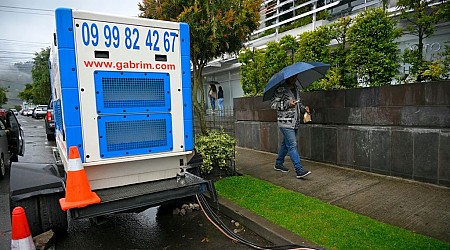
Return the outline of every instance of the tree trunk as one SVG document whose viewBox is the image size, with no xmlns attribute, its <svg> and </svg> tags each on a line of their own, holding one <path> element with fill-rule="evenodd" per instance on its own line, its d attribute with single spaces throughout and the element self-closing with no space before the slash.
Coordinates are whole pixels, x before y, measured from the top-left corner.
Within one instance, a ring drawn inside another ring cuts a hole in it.
<svg viewBox="0 0 450 250">
<path fill-rule="evenodd" d="M 418 54 L 420 57 L 419 69 L 417 79 L 418 82 L 422 82 L 423 78 L 422 73 L 422 66 L 424 61 L 423 48 L 423 43 L 424 35 L 423 28 L 424 27 L 420 26 L 418 28 Z"/>
</svg>

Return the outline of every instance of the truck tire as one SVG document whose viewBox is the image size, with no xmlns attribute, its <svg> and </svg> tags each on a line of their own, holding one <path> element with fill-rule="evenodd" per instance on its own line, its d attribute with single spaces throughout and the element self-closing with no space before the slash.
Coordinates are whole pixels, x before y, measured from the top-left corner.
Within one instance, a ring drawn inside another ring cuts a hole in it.
<svg viewBox="0 0 450 250">
<path fill-rule="evenodd" d="M 61 210 L 59 203 L 59 199 L 63 197 L 65 193 L 58 193 L 56 194 L 49 194 L 37 196 L 32 197 L 17 201 L 10 200 L 10 204 L 11 212 L 15 207 L 19 206 L 23 207 L 25 211 L 32 236 L 34 237 L 51 229 L 57 234 L 66 234 L 68 226 L 67 216 L 67 212 Z"/>
<path fill-rule="evenodd" d="M 14 154 L 12 156 L 11 154 L 10 161 L 11 162 L 18 162 L 18 155 Z"/>
<path fill-rule="evenodd" d="M 50 141 L 55 141 L 55 135 L 53 134 L 47 134 L 47 140 Z"/>
<path fill-rule="evenodd" d="M 1 180 L 5 177 L 6 173 L 6 166 L 3 155 L 1 155 L 0 160 L 0 180 Z"/>
<path fill-rule="evenodd" d="M 57 235 L 66 234 L 68 227 L 67 212 L 62 210 L 59 203 L 59 198 L 64 198 L 64 193 L 54 193 L 56 194 L 44 195 L 39 196 L 40 217 L 42 226 L 44 232 L 52 229 Z"/>
<path fill-rule="evenodd" d="M 10 206 L 11 214 L 14 208 L 19 206 L 23 208 L 24 208 L 31 233 L 33 237 L 43 233 L 41 225 L 41 222 L 39 214 L 39 204 L 38 197 L 37 196 L 15 201 L 10 200 Z"/>
</svg>

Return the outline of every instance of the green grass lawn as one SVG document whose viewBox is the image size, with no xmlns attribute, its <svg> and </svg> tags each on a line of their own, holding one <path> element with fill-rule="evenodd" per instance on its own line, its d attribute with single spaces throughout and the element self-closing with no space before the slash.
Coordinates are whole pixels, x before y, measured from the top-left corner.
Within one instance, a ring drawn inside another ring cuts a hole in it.
<svg viewBox="0 0 450 250">
<path fill-rule="evenodd" d="M 329 249 L 450 249 L 450 244 L 394 226 L 379 222 L 375 220 L 323 202 L 317 199 L 306 196 L 249 176 L 241 176 L 239 177 L 228 177 L 215 182 L 216 189 L 219 195 L 232 201 L 242 207 L 246 208 L 267 219 L 293 232 L 310 241 Z"/>
</svg>

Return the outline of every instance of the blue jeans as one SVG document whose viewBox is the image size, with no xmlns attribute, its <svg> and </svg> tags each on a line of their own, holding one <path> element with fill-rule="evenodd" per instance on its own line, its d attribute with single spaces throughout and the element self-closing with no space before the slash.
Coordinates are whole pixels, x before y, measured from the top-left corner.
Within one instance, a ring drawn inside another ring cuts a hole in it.
<svg viewBox="0 0 450 250">
<path fill-rule="evenodd" d="M 277 158 L 276 159 L 276 165 L 279 166 L 283 165 L 285 157 L 288 153 L 296 171 L 299 171 L 303 169 L 303 167 L 301 164 L 300 160 L 300 156 L 297 150 L 297 135 L 298 129 L 284 128 L 280 128 L 280 130 L 283 135 L 283 140 L 280 147 Z"/>
<path fill-rule="evenodd" d="M 215 110 L 215 98 L 211 96 L 210 97 L 210 102 L 212 110 Z"/>
<path fill-rule="evenodd" d="M 224 108 L 223 103 L 224 99 L 223 98 L 219 98 L 218 101 L 218 109 L 220 110 L 220 114 L 222 115 L 224 111 L 223 112 Z"/>
</svg>

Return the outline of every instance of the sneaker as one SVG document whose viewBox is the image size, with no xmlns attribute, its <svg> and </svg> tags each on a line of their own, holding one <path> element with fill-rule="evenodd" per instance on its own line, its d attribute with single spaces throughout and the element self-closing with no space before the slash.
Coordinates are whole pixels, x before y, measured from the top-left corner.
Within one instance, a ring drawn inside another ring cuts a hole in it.
<svg viewBox="0 0 450 250">
<path fill-rule="evenodd" d="M 301 170 L 296 170 L 296 175 L 297 179 L 300 179 L 305 177 L 310 174 L 311 174 L 311 171 L 308 171 L 303 169 Z"/>
<path fill-rule="evenodd" d="M 289 169 L 282 165 L 278 166 L 279 165 L 275 165 L 274 168 L 276 171 L 280 171 L 284 173 L 289 172 Z"/>
</svg>

